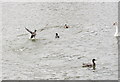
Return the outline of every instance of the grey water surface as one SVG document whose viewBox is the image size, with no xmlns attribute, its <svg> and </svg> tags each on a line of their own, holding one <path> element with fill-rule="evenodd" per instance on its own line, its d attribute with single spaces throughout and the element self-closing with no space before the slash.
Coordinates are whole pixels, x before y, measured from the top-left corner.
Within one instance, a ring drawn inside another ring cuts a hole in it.
<svg viewBox="0 0 120 82">
<path fill-rule="evenodd" d="M 115 30 L 115 26 L 113 26 L 113 23 L 118 21 L 118 6 L 117 2 L 60 2 L 31 2 L 22 3 L 15 2 L 13 3 L 7 2 L 2 4 L 2 26 L 3 24 L 2 33 L 2 79 L 5 80 L 118 80 L 118 46 L 116 37 L 114 37 Z M 84 63 L 92 63 L 91 61 L 94 57 L 97 61 L 96 62 L 96 71 L 91 68 L 83 68 L 82 65 Z M 32 31 L 37 30 L 36 40 L 30 40 L 30 34 L 25 30 L 25 26 Z M 55 35 L 56 31 L 59 34 L 60 38 L 55 39 Z M 67 29 L 64 28 L 64 24 L 67 24 L 71 27 Z"/>
</svg>

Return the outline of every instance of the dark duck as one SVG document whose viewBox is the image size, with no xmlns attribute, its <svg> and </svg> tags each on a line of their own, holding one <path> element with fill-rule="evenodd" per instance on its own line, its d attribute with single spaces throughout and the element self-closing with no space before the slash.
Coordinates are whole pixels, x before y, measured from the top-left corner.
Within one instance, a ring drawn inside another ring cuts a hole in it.
<svg viewBox="0 0 120 82">
<path fill-rule="evenodd" d="M 64 26 L 64 28 L 69 28 L 66 23 Z"/>
<path fill-rule="evenodd" d="M 29 38 L 33 39 L 31 38 L 35 38 L 36 34 L 36 31 L 38 30 L 34 30 L 34 32 L 30 31 L 29 29 L 25 28 L 30 34 L 31 32 L 31 37 Z"/>
<path fill-rule="evenodd" d="M 92 59 L 92 64 L 83 63 L 83 66 L 81 67 L 91 67 L 89 68 L 93 67 L 93 70 L 95 70 L 96 64 L 95 63 L 96 59 Z"/>
<path fill-rule="evenodd" d="M 55 38 L 60 38 L 57 32 Z"/>
</svg>

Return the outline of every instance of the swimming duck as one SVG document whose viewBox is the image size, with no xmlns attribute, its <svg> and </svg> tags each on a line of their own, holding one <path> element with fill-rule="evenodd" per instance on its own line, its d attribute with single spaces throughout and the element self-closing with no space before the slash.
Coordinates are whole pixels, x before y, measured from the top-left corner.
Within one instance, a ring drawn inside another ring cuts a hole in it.
<svg viewBox="0 0 120 82">
<path fill-rule="evenodd" d="M 117 22 L 113 23 L 114 26 L 116 26 L 116 31 L 114 35 L 116 37 L 118 37 L 119 36 L 118 31 L 118 29 Z"/>
<path fill-rule="evenodd" d="M 69 28 L 66 23 L 64 27 L 65 28 Z"/>
<path fill-rule="evenodd" d="M 81 67 L 91 67 L 89 68 L 93 67 L 93 70 L 95 70 L 96 64 L 95 63 L 96 59 L 92 59 L 92 63 L 94 64 L 89 64 L 83 63 L 83 66 Z"/>
<path fill-rule="evenodd" d="M 55 38 L 59 38 L 59 36 L 57 32 Z"/>
<path fill-rule="evenodd" d="M 29 29 L 25 28 L 27 31 L 31 33 L 31 37 L 29 38 L 33 39 L 31 38 L 35 38 L 36 34 L 36 31 L 38 30 L 34 30 L 34 32 L 30 31 Z"/>
</svg>

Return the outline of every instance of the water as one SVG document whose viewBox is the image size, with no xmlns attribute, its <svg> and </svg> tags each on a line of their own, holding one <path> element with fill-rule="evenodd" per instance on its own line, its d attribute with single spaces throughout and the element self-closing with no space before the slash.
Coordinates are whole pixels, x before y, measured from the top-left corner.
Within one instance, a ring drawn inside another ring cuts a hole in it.
<svg viewBox="0 0 120 82">
<path fill-rule="evenodd" d="M 117 10 L 117 3 L 108 3 L 110 2 L 102 3 L 81 3 L 83 2 L 77 3 L 67 3 L 63 2 L 55 3 L 49 3 L 44 3 L 2 3 L 3 14 L 2 19 L 3 24 L 2 33 L 3 37 L 2 38 L 2 49 L 3 53 L 2 58 L 3 61 L 2 66 L 2 79 L 21 80 L 40 80 L 44 79 L 61 80 L 118 80 L 118 59 L 117 40 L 114 36 L 115 31 L 115 27 L 111 25 L 117 20 L 118 15 Z M 94 57 L 97 61 L 96 62 L 96 70 L 92 70 L 92 68 L 82 68 L 82 63 L 91 62 Z M 37 33 L 36 40 L 29 39 L 30 35 L 25 29 L 25 26 L 31 30 L 37 29 Z M 67 29 L 63 28 L 65 23 L 69 24 L 70 28 Z M 60 35 L 60 39 L 55 39 L 55 35 L 56 32 Z"/>
</svg>

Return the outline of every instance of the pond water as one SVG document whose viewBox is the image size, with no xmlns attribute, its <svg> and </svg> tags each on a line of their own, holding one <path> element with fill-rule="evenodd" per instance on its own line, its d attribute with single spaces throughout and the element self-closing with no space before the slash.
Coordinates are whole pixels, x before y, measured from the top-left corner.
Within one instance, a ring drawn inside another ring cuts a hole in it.
<svg viewBox="0 0 120 82">
<path fill-rule="evenodd" d="M 118 46 L 116 37 L 114 37 L 115 30 L 115 26 L 112 24 L 117 21 L 118 16 L 117 9 L 118 4 L 115 2 L 107 2 L 103 3 L 95 2 L 91 3 L 75 2 L 60 2 L 50 3 L 46 2 L 44 3 L 40 2 L 34 3 L 19 3 L 2 3 L 2 26 L 3 24 L 2 33 L 2 62 L 3 60 L 2 67 L 2 79 L 13 80 L 41 80 L 45 79 L 54 80 L 118 80 Z M 97 61 L 96 62 L 96 71 L 91 68 L 83 68 L 82 65 L 84 63 L 92 63 L 91 61 L 94 57 Z M 30 34 L 25 30 L 25 26 L 32 31 L 37 30 L 36 40 L 30 40 Z M 64 24 L 67 24 L 71 27 L 67 29 L 64 28 Z M 55 33 L 59 34 L 60 38 L 55 39 Z"/>
</svg>

